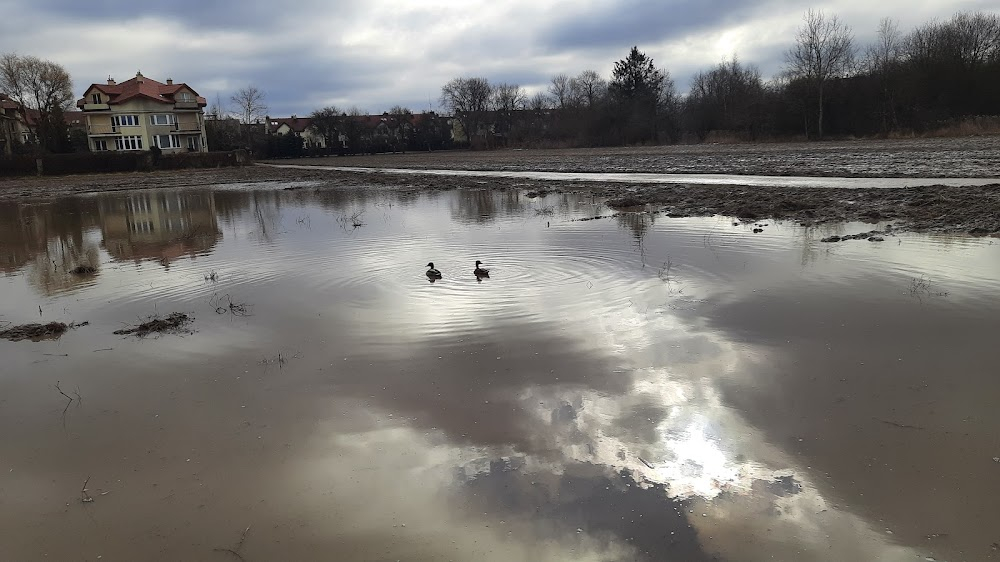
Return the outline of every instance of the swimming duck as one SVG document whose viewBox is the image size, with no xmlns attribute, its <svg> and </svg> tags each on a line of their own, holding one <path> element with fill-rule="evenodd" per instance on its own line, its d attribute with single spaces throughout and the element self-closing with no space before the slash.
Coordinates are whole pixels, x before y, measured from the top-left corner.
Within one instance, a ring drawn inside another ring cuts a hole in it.
<svg viewBox="0 0 1000 562">
<path fill-rule="evenodd" d="M 485 269 L 480 267 L 481 261 L 477 260 L 475 263 L 474 275 L 478 278 L 484 278 L 482 277 L 489 278 L 489 269 Z"/>
<path fill-rule="evenodd" d="M 433 279 L 441 279 L 442 275 L 439 270 L 436 269 L 433 262 L 427 264 L 428 269 L 426 272 L 427 277 Z"/>
</svg>

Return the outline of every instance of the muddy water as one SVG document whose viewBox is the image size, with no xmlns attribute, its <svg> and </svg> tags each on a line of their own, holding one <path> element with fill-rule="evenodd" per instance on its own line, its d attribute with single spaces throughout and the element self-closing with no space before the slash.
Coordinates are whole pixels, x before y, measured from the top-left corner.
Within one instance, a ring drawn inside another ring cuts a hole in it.
<svg viewBox="0 0 1000 562">
<path fill-rule="evenodd" d="M 0 342 L 0 560 L 228 560 L 296 560 L 987 560 L 998 555 L 1000 456 L 996 330 L 1000 316 L 1000 246 L 981 238 L 904 235 L 875 242 L 819 243 L 822 237 L 870 230 L 870 224 L 815 228 L 768 224 L 759 235 L 724 218 L 680 219 L 635 214 L 579 221 L 611 212 L 581 194 L 529 199 L 513 191 L 414 192 L 314 190 L 161 190 L 33 203 L 0 203 L 0 322 L 90 322 L 51 341 Z M 193 315 L 191 331 L 141 339 L 111 334 L 124 325 L 173 311 Z M 429 283 L 423 265 L 433 260 L 444 278 Z M 79 264 L 98 267 L 95 275 L 75 276 L 66 272 Z M 477 258 L 492 270 L 480 281 L 471 273 Z"/>
</svg>

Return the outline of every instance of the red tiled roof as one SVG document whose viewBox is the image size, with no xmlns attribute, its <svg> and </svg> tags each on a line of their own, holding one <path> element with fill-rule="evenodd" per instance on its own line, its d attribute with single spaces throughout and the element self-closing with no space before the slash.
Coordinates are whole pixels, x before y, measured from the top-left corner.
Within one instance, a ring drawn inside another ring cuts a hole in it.
<svg viewBox="0 0 1000 562">
<path fill-rule="evenodd" d="M 184 83 L 176 84 L 165 84 L 138 74 L 135 78 L 116 84 L 93 84 L 88 88 L 87 92 L 95 89 L 109 96 L 111 105 L 119 104 L 134 98 L 141 97 L 163 103 L 172 104 L 176 102 L 174 95 L 183 88 L 191 91 L 196 97 L 197 103 L 201 106 L 207 106 L 207 100 Z M 81 107 L 88 101 L 82 97 L 76 104 Z"/>
<path fill-rule="evenodd" d="M 63 113 L 64 121 L 67 125 L 71 127 L 75 126 L 80 127 L 84 127 L 86 124 L 84 114 L 84 112 L 80 111 L 66 111 Z"/>
<path fill-rule="evenodd" d="M 280 118 L 270 117 L 269 122 L 269 126 L 270 130 L 275 130 L 284 124 L 288 126 L 291 131 L 299 133 L 303 133 L 312 123 L 312 119 L 310 118 L 291 117 L 287 118 Z"/>
</svg>

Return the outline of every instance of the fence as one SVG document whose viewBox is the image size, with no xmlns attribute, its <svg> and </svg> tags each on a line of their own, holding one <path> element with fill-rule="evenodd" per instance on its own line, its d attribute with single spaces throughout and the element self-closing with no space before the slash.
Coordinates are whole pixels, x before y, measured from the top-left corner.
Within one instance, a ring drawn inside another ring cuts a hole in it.
<svg viewBox="0 0 1000 562">
<path fill-rule="evenodd" d="M 7 157 L 0 156 L 0 176 L 55 175 L 147 171 L 240 166 L 250 164 L 250 158 L 245 150 L 226 152 L 190 153 L 159 155 L 150 152 L 134 152 L 120 153 L 114 152 L 50 154 L 37 157 L 30 155 L 15 155 Z"/>
</svg>

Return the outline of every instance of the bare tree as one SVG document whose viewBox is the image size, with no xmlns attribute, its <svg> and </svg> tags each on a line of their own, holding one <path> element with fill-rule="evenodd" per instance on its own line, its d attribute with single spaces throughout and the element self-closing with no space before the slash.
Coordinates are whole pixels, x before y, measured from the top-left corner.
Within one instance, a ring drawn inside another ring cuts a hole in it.
<svg viewBox="0 0 1000 562">
<path fill-rule="evenodd" d="M 216 98 L 213 103 L 209 108 L 207 115 L 211 116 L 216 120 L 220 120 L 229 117 L 229 111 L 222 99 L 220 94 L 216 93 Z"/>
<path fill-rule="evenodd" d="M 550 107 L 551 99 L 544 92 L 538 92 L 528 100 L 527 105 L 528 108 L 535 111 L 541 111 Z"/>
<path fill-rule="evenodd" d="M 22 56 L 12 53 L 0 54 L 0 91 L 4 91 L 10 98 L 17 103 L 22 122 L 32 136 L 37 137 L 41 146 L 49 146 L 52 139 L 42 138 L 49 127 L 43 126 L 49 121 L 49 117 L 55 113 L 62 121 L 61 112 L 70 106 L 73 100 L 72 82 L 68 73 L 61 65 L 32 56 Z M 28 117 L 30 111 L 38 111 L 37 119 Z"/>
<path fill-rule="evenodd" d="M 334 106 L 328 106 L 319 110 L 313 111 L 310 117 L 311 121 L 310 128 L 314 133 L 323 138 L 327 148 L 332 148 L 340 146 L 339 139 L 340 131 L 342 127 L 343 114 L 341 110 Z"/>
<path fill-rule="evenodd" d="M 494 86 L 493 90 L 492 103 L 496 113 L 496 123 L 497 131 L 504 139 L 509 141 L 510 137 L 518 111 L 525 108 L 527 101 L 527 96 L 524 90 L 517 84 L 500 83 Z"/>
<path fill-rule="evenodd" d="M 852 31 L 835 16 L 827 18 L 823 12 L 810 9 L 804 17 L 804 23 L 797 34 L 796 43 L 785 55 L 788 72 L 793 76 L 807 81 L 817 93 L 817 131 L 819 138 L 823 136 L 824 91 L 827 83 L 833 79 L 846 76 L 852 68 L 856 50 Z"/>
<path fill-rule="evenodd" d="M 413 131 L 413 112 L 409 108 L 399 105 L 395 105 L 388 110 L 389 119 L 389 125 L 395 137 L 396 145 L 395 149 L 405 151 L 409 146 Z"/>
<path fill-rule="evenodd" d="M 695 77 L 685 103 L 690 127 L 702 138 L 709 132 L 715 130 L 725 130 L 741 133 L 753 138 L 758 134 L 761 124 L 760 107 L 764 92 L 764 86 L 759 69 L 755 66 L 741 63 L 735 55 L 731 61 L 724 61 L 711 71 L 698 73 Z"/>
<path fill-rule="evenodd" d="M 575 91 L 575 95 L 585 107 L 592 108 L 603 98 L 606 93 L 608 85 L 607 81 L 600 77 L 598 73 L 592 70 L 585 70 L 572 81 L 573 88 Z"/>
<path fill-rule="evenodd" d="M 455 78 L 442 87 L 441 105 L 453 114 L 455 119 L 458 120 L 470 142 L 475 135 L 484 134 L 480 129 L 486 117 L 486 112 L 489 111 L 492 98 L 492 87 L 486 78 Z"/>
<path fill-rule="evenodd" d="M 900 65 L 903 52 L 903 38 L 896 23 L 891 18 L 884 18 L 880 20 L 875 42 L 868 47 L 865 57 L 864 66 L 869 74 L 878 80 L 880 95 L 878 112 L 880 116 L 881 126 L 883 133 L 895 127 L 897 123 L 895 111 L 895 91 L 892 76 Z"/>
<path fill-rule="evenodd" d="M 558 74 L 551 79 L 549 90 L 557 109 L 563 109 L 566 105 L 571 92 L 571 83 L 572 79 L 566 74 Z"/>
<path fill-rule="evenodd" d="M 252 84 L 238 90 L 231 96 L 231 102 L 236 106 L 236 110 L 242 123 L 246 124 L 250 124 L 260 120 L 266 113 L 268 108 L 265 102 L 265 93 Z"/>
<path fill-rule="evenodd" d="M 238 90 L 231 96 L 231 101 L 236 107 L 236 113 L 241 122 L 246 133 L 247 149 L 253 150 L 253 146 L 254 126 L 255 122 L 259 122 L 261 118 L 266 117 L 267 107 L 264 100 L 265 96 L 264 92 L 251 84 L 246 87 Z"/>
</svg>

